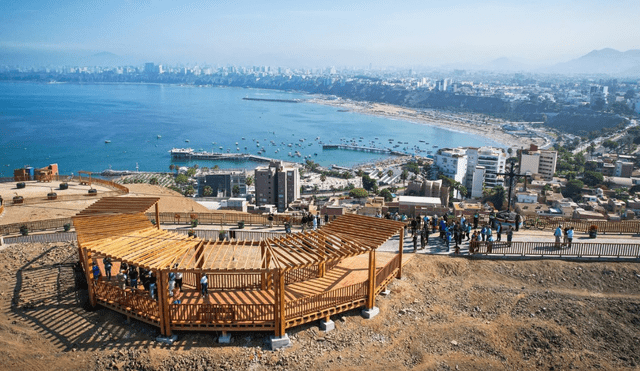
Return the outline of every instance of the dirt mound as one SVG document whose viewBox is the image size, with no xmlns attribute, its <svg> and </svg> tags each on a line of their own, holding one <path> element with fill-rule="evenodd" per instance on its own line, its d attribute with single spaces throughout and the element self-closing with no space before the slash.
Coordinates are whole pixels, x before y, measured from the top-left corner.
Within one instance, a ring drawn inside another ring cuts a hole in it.
<svg viewBox="0 0 640 371">
<path fill-rule="evenodd" d="M 391 295 L 377 298 L 381 313 L 372 320 L 364 320 L 356 310 L 332 317 L 337 330 L 324 334 L 312 323 L 288 331 L 293 347 L 273 352 L 266 350 L 269 333 L 232 332 L 232 345 L 219 345 L 215 333 L 178 332 L 178 341 L 172 346 L 161 345 L 154 340 L 158 333 L 157 328 L 133 320 L 127 324 L 125 316 L 100 307 L 92 311 L 85 310 L 86 296 L 75 288 L 73 266 L 76 256 L 76 244 L 11 244 L 0 252 L 0 268 L 4 278 L 0 283 L 0 369 L 178 370 L 182 369 L 219 370 L 240 369 L 343 370 L 422 369 L 443 370 L 466 369 L 637 369 L 640 358 L 640 265 L 636 263 L 586 263 L 555 261 L 497 261 L 431 256 L 414 256 L 406 266 L 404 278 L 390 283 Z"/>
<path fill-rule="evenodd" d="M 209 212 L 210 210 L 194 201 L 194 199 L 186 197 L 175 191 L 159 185 L 143 184 L 127 184 L 126 186 L 130 192 L 127 196 L 136 197 L 160 197 L 159 206 L 160 212 L 188 212 L 192 211 L 197 212 Z"/>
</svg>

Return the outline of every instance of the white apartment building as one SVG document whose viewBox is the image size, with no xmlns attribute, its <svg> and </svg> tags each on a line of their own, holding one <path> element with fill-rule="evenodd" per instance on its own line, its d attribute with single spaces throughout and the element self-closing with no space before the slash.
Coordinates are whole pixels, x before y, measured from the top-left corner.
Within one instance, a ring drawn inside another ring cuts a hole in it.
<svg viewBox="0 0 640 371">
<path fill-rule="evenodd" d="M 463 147 L 461 148 L 444 148 L 438 151 L 434 157 L 434 163 L 444 175 L 453 179 L 463 184 L 467 189 L 471 197 L 480 197 L 482 194 L 483 184 L 490 188 L 503 184 L 502 177 L 496 174 L 505 172 L 506 154 L 503 149 L 491 147 Z"/>
<path fill-rule="evenodd" d="M 443 148 L 437 152 L 434 158 L 435 165 L 439 168 L 440 172 L 446 176 L 465 185 L 465 181 L 468 164 L 468 159 L 465 148 Z"/>
</svg>

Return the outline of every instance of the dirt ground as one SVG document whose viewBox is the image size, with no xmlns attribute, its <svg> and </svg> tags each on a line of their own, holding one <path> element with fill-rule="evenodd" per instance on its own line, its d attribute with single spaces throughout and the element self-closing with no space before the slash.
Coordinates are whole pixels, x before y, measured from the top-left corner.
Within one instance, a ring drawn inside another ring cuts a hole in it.
<svg viewBox="0 0 640 371">
<path fill-rule="evenodd" d="M 613 370 L 638 369 L 640 362 L 640 263 L 578 262 L 543 260 L 477 260 L 444 256 L 415 255 L 405 267 L 403 280 L 394 280 L 390 286 L 391 294 L 377 298 L 380 315 L 365 321 L 356 310 L 332 317 L 337 329 L 325 335 L 314 322 L 288 331 L 293 347 L 272 352 L 267 350 L 265 341 L 270 333 L 232 332 L 232 345 L 216 344 L 216 333 L 179 332 L 177 341 L 172 347 L 154 342 L 158 329 L 134 320 L 126 324 L 126 317 L 103 308 L 91 311 L 85 310 L 86 294 L 75 289 L 73 266 L 76 256 L 74 243 L 7 245 L 0 253 L 0 369 L 143 370 L 256 370 L 279 369 L 302 370 L 385 370 L 390 369 L 461 370 L 596 369 Z"/>
<path fill-rule="evenodd" d="M 69 201 L 44 201 L 40 203 L 27 204 L 16 206 L 8 206 L 0 216 L 0 224 L 8 224 L 51 219 L 72 217 L 99 199 L 97 198 L 92 198 L 87 200 Z M 194 201 L 193 199 L 185 197 L 176 192 L 161 186 L 146 184 L 127 184 L 126 186 L 130 191 L 129 196 L 160 197 L 159 208 L 161 212 L 182 212 L 186 211 L 209 212 L 210 210 Z M 88 186 L 81 186 L 75 183 L 70 185 L 70 189 L 75 190 L 85 187 L 84 194 L 89 188 Z M 49 188 L 38 187 L 45 197 L 47 192 L 49 192 Z M 101 190 L 106 192 L 111 190 L 107 188 L 100 188 L 98 194 L 101 195 Z M 33 187 L 27 187 L 34 192 L 38 183 L 34 183 Z M 5 200 L 10 199 L 12 197 L 2 195 Z"/>
</svg>

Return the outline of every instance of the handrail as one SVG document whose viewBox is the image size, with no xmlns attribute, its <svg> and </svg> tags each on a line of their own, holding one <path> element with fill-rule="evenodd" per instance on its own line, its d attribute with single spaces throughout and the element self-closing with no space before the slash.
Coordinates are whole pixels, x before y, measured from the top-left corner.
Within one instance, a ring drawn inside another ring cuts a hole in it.
<svg viewBox="0 0 640 371">
<path fill-rule="evenodd" d="M 564 243 L 557 244 L 553 241 L 547 242 L 487 242 L 478 241 L 473 244 L 475 254 L 497 255 L 542 256 L 565 256 L 588 257 L 625 257 L 640 258 L 640 244 L 616 243 L 571 243 L 571 247 Z"/>
</svg>

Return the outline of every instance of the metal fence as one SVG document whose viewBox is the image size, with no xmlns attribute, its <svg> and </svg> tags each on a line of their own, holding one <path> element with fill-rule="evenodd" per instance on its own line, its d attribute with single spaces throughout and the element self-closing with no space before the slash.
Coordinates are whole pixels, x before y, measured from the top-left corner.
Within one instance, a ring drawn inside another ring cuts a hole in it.
<svg viewBox="0 0 640 371">
<path fill-rule="evenodd" d="M 572 244 L 561 243 L 557 244 L 553 242 L 474 242 L 470 247 L 474 254 L 525 256 L 552 256 L 599 257 L 618 258 L 623 257 L 640 258 L 640 244 L 616 243 L 570 243 Z"/>
<path fill-rule="evenodd" d="M 62 242 L 72 242 L 77 240 L 77 236 L 75 232 L 63 232 L 61 233 L 52 233 L 42 234 L 23 236 L 11 237 L 7 237 L 3 238 L 5 244 L 26 243 L 39 243 Z"/>
</svg>

